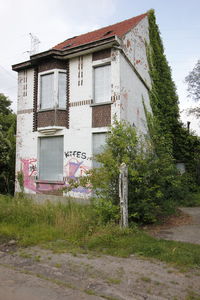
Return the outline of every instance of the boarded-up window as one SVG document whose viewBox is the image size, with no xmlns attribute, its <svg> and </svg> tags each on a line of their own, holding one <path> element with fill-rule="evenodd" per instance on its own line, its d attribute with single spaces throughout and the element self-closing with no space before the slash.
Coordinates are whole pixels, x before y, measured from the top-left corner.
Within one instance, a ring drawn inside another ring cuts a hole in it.
<svg viewBox="0 0 200 300">
<path fill-rule="evenodd" d="M 50 74 L 46 74 L 41 76 L 40 86 L 41 100 L 41 109 L 46 109 L 55 107 L 54 106 L 54 74 L 52 73 Z"/>
<path fill-rule="evenodd" d="M 106 134 L 105 132 L 103 133 L 93 133 L 93 157 L 97 154 L 101 153 L 103 150 L 106 143 Z M 93 161 L 93 167 L 99 167 L 100 165 L 97 161 L 96 162 L 94 158 Z"/>
<path fill-rule="evenodd" d="M 96 67 L 94 70 L 94 97 L 95 103 L 107 102 L 111 100 L 111 66 L 109 65 L 103 65 L 105 66 Z"/>
<path fill-rule="evenodd" d="M 62 136 L 59 136 L 55 137 L 50 137 L 40 138 L 39 149 L 39 179 L 41 180 L 56 181 L 63 181 L 63 138 Z"/>
<path fill-rule="evenodd" d="M 56 70 L 54 72 L 43 74 L 40 75 L 40 108 L 44 110 L 45 109 L 53 109 L 56 107 L 62 109 L 66 109 L 66 96 L 67 92 L 66 83 L 67 83 L 66 72 L 63 72 Z"/>
</svg>

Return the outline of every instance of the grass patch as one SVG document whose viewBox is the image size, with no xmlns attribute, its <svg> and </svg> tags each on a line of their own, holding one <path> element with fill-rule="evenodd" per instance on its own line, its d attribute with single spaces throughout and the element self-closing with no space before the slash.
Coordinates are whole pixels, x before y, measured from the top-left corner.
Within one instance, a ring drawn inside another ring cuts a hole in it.
<svg viewBox="0 0 200 300">
<path fill-rule="evenodd" d="M 120 284 L 121 282 L 121 280 L 117 278 L 107 278 L 106 282 L 107 280 L 107 283 L 112 284 Z"/>
<path fill-rule="evenodd" d="M 144 277 L 146 276 L 140 278 L 140 279 L 145 282 L 150 283 L 151 281 L 152 280 L 148 277 Z"/>
<path fill-rule="evenodd" d="M 17 240 L 19 246 L 24 246 L 39 245 L 51 249 L 55 252 L 70 252 L 75 255 L 79 253 L 86 253 L 105 254 L 123 257 L 127 257 L 133 254 L 149 258 L 153 258 L 182 267 L 200 267 L 200 246 L 187 243 L 182 243 L 173 241 L 159 240 L 155 239 L 136 227 L 121 230 L 117 224 L 101 224 L 92 206 L 72 203 L 56 204 L 49 203 L 43 204 L 36 204 L 30 200 L 0 196 L 0 240 L 8 240 L 13 239 Z"/>
</svg>

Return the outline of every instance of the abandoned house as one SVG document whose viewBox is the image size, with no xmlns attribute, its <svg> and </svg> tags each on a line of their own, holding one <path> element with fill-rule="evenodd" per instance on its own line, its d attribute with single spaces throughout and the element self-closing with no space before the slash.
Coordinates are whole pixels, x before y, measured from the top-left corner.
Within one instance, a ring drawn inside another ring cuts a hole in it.
<svg viewBox="0 0 200 300">
<path fill-rule="evenodd" d="M 143 14 L 119 23 L 68 39 L 47 51 L 32 55 L 28 61 L 13 65 L 13 70 L 18 72 L 18 100 L 17 123 L 16 175 L 23 172 L 24 186 L 25 193 L 32 194 L 45 194 L 63 196 L 63 187 L 67 186 L 70 178 L 75 179 L 83 174 L 93 166 L 92 156 L 99 152 L 115 116 L 119 120 L 126 120 L 136 127 L 138 132 L 145 133 L 147 128 L 143 104 L 150 110 L 149 97 L 148 92 L 151 85 L 151 81 L 148 70 L 146 46 L 149 42 L 148 23 L 148 14 Z M 80 187 L 72 190 L 71 195 L 75 197 L 89 197 L 91 189 Z M 20 185 L 16 179 L 16 192 L 20 192 Z"/>
</svg>

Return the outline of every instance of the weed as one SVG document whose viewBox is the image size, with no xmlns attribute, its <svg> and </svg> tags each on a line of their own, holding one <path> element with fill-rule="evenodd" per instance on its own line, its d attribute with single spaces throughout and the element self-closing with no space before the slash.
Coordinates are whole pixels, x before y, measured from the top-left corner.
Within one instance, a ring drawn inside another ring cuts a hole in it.
<svg viewBox="0 0 200 300">
<path fill-rule="evenodd" d="M 106 281 L 111 284 L 120 284 L 121 282 L 121 280 L 117 278 L 107 278 Z"/>
<path fill-rule="evenodd" d="M 85 292 L 85 293 L 89 295 L 95 295 L 96 294 L 95 291 L 94 291 L 90 289 L 87 289 L 83 291 Z"/>
<path fill-rule="evenodd" d="M 178 285 L 179 283 L 175 281 L 170 281 L 171 284 Z"/>
<path fill-rule="evenodd" d="M 23 257 L 24 258 L 30 258 L 33 256 L 31 254 L 24 252 L 20 252 L 19 256 Z"/>
<path fill-rule="evenodd" d="M 40 262 L 41 260 L 41 256 L 37 255 L 39 256 L 35 256 L 34 259 L 36 262 Z"/>
<path fill-rule="evenodd" d="M 62 266 L 62 264 L 58 263 L 57 262 L 54 266 L 57 268 L 61 268 Z"/>
<path fill-rule="evenodd" d="M 185 300 L 200 300 L 200 295 L 199 295 L 192 291 L 189 291 L 187 297 L 186 296 Z"/>
<path fill-rule="evenodd" d="M 150 283 L 151 281 L 152 280 L 148 277 L 144 277 L 146 276 L 140 278 L 140 279 L 145 282 Z"/>
</svg>

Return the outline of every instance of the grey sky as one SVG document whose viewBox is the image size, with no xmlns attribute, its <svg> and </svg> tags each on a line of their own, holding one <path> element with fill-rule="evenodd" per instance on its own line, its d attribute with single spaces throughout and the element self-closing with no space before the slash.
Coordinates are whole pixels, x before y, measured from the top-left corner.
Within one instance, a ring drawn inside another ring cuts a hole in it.
<svg viewBox="0 0 200 300">
<path fill-rule="evenodd" d="M 155 9 L 157 20 L 165 48 L 167 58 L 172 69 L 173 78 L 177 87 L 177 91 L 179 96 L 181 110 L 189 106 L 191 101 L 189 102 L 186 96 L 186 86 L 184 79 L 200 57 L 199 53 L 200 45 L 200 20 L 199 16 L 200 6 L 200 0 L 194 0 L 187 1 L 181 0 L 143 0 L 139 1 L 129 0 L 83 0 L 85 1 L 77 0 L 72 1 L 64 0 L 0 0 L 0 23 L 1 33 L 0 68 L 0 91 L 10 97 L 13 102 L 13 109 L 16 110 L 17 88 L 17 74 L 11 71 L 11 65 L 28 59 L 30 55 L 25 51 L 30 51 L 30 42 L 29 33 L 31 32 L 41 40 L 40 51 L 46 50 L 69 37 L 83 33 L 127 19 L 145 12 L 151 8 Z M 191 120 L 194 128 L 198 128 L 196 124 L 191 117 L 184 117 L 184 120 Z"/>
</svg>

